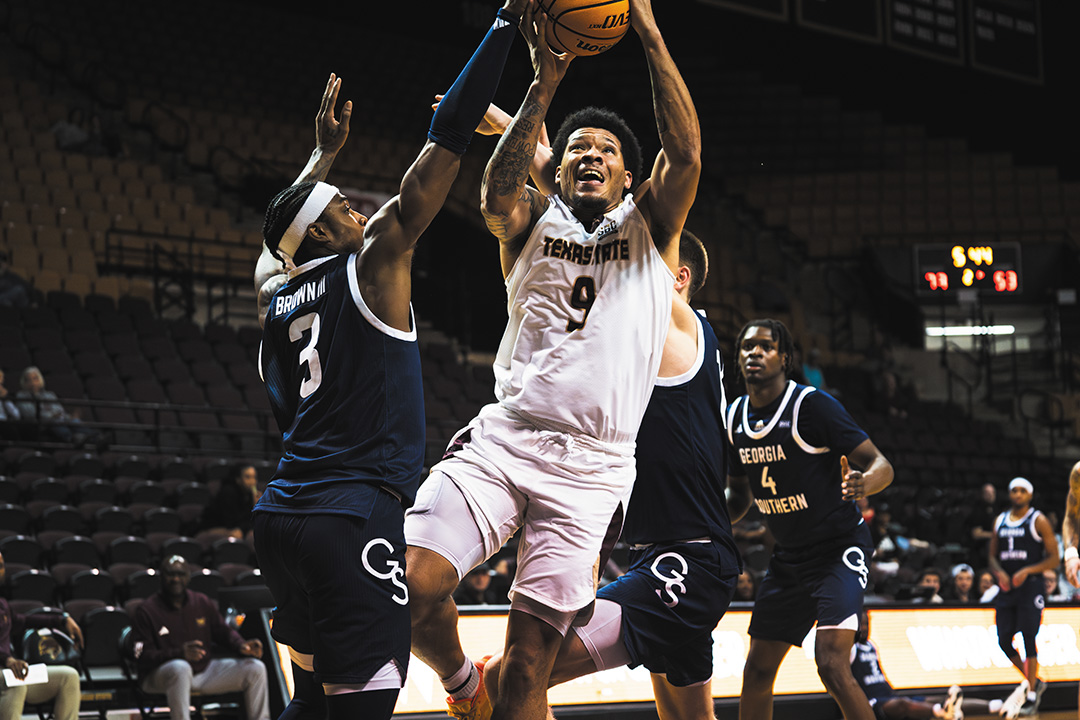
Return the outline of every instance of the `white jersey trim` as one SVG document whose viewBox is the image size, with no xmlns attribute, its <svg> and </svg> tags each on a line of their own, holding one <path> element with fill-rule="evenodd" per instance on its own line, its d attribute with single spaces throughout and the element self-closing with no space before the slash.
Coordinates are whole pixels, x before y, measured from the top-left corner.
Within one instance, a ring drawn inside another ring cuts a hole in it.
<svg viewBox="0 0 1080 720">
<path fill-rule="evenodd" d="M 1035 526 L 1035 523 L 1040 512 L 1036 509 L 1032 507 L 1022 517 L 1014 521 L 1010 520 L 1011 511 L 1006 511 L 1001 514 L 994 526 L 995 533 L 1002 525 L 1015 528 L 1020 526 L 1031 517 L 1031 522 L 1029 529 L 1032 538 L 1039 541 L 1043 541 Z"/>
<path fill-rule="evenodd" d="M 733 446 L 734 444 L 733 435 L 735 423 L 735 417 L 742 397 L 737 397 L 727 409 L 726 418 L 726 428 L 729 441 Z"/>
<path fill-rule="evenodd" d="M 417 340 L 416 324 L 411 303 L 409 309 L 411 331 L 403 331 L 386 324 L 375 315 L 366 304 L 361 294 L 356 267 L 356 260 L 358 253 L 353 253 L 349 258 L 346 268 L 350 290 L 353 300 L 363 317 L 376 329 L 390 337 L 400 340 L 412 342 Z"/>
<path fill-rule="evenodd" d="M 796 385 L 793 381 L 789 380 L 787 389 L 780 404 L 774 414 L 768 425 L 764 427 L 761 431 L 755 432 L 750 429 L 748 418 L 749 396 L 745 396 L 747 401 L 743 404 L 742 421 L 744 433 L 749 437 L 755 440 L 759 440 L 765 438 L 775 427 L 779 421 L 795 389 Z"/>
<path fill-rule="evenodd" d="M 799 410 L 804 399 L 816 389 L 807 385 L 800 393 L 793 406 L 792 426 L 792 434 L 793 438 L 801 449 L 808 454 L 817 455 L 828 453 L 830 449 L 827 447 L 816 447 L 809 444 L 803 439 L 798 429 Z"/>
<path fill-rule="evenodd" d="M 658 377 L 654 384 L 659 387 L 674 387 L 688 382 L 694 378 L 702 367 L 704 361 L 705 345 L 704 328 L 703 330 L 702 321 L 697 319 L 697 340 L 696 356 L 692 366 L 689 370 L 676 376 L 668 377 Z"/>
<path fill-rule="evenodd" d="M 310 270 L 336 257 L 336 255 L 329 256 L 313 259 L 299 266 L 288 272 L 288 280 L 292 280 L 293 278 Z"/>
</svg>

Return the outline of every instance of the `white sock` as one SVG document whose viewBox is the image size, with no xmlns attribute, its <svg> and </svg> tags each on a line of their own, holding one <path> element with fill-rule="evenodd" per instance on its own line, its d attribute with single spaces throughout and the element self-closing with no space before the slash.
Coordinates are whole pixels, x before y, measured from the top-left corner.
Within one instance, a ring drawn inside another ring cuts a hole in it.
<svg viewBox="0 0 1080 720">
<path fill-rule="evenodd" d="M 943 706 L 939 703 L 934 703 L 932 710 L 934 717 L 943 717 L 944 713 Z"/>
<path fill-rule="evenodd" d="M 988 710 L 992 713 L 996 713 L 1000 711 L 1004 703 L 1004 701 L 1000 699 L 993 699 L 989 701 Z"/>
<path fill-rule="evenodd" d="M 1034 702 L 1037 698 L 1037 694 L 1033 691 L 1029 691 L 1027 694 L 1027 700 L 1031 702 Z"/>
<path fill-rule="evenodd" d="M 442 684 L 453 700 L 460 700 L 472 697 L 479 685 L 480 677 L 472 661 L 466 656 L 463 666 L 450 677 L 442 679 Z"/>
</svg>

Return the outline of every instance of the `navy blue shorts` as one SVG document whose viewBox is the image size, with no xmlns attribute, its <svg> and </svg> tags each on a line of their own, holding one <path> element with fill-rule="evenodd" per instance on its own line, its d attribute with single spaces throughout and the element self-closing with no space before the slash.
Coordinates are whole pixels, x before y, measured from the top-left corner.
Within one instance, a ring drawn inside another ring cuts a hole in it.
<svg viewBox="0 0 1080 720">
<path fill-rule="evenodd" d="M 1008 654 L 1016 653 L 1011 644 L 1017 631 L 1022 634 L 1027 658 L 1037 656 L 1036 638 L 1041 624 L 1042 613 L 1045 603 L 1045 588 L 1041 573 L 1028 577 L 1023 585 L 1008 592 L 999 592 L 995 597 L 995 619 L 1000 647 Z"/>
<path fill-rule="evenodd" d="M 659 544 L 630 553 L 631 566 L 625 574 L 599 591 L 597 597 L 618 603 L 622 609 L 622 639 L 631 657 L 630 667 L 644 665 L 650 672 L 666 674 L 668 682 L 679 688 L 706 681 L 712 676 L 712 631 L 726 611 L 733 595 L 740 564 L 736 549 L 715 541 L 710 542 Z"/>
<path fill-rule="evenodd" d="M 272 637 L 301 653 L 312 654 L 318 683 L 366 683 L 390 660 L 396 660 L 404 678 L 409 662 L 411 628 L 405 572 L 405 547 L 402 503 L 390 494 L 372 486 L 369 518 L 328 514 L 299 515 L 264 512 L 254 512 L 254 541 L 260 568 L 275 601 Z"/>
<path fill-rule="evenodd" d="M 848 535 L 808 549 L 792 552 L 777 548 L 774 552 L 756 598 L 748 632 L 752 638 L 780 641 L 799 647 L 816 621 L 820 627 L 835 627 L 854 619 L 853 629 L 857 629 L 858 613 L 863 609 L 863 598 L 868 580 L 868 562 L 873 553 L 870 534 L 865 524 L 861 524 Z"/>
</svg>

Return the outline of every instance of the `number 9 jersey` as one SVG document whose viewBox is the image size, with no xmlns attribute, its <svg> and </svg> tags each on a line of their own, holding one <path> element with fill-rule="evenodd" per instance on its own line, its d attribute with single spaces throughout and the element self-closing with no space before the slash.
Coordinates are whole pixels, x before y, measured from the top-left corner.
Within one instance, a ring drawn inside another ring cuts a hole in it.
<svg viewBox="0 0 1080 720">
<path fill-rule="evenodd" d="M 273 296 L 267 315 L 260 352 L 260 368 L 283 441 L 283 457 L 256 510 L 283 513 L 331 513 L 368 517 L 374 494 L 363 490 L 376 485 L 398 496 L 406 508 L 413 503 L 424 461 L 425 425 L 420 359 L 415 327 L 408 333 L 391 327 L 379 320 L 361 298 L 354 255 L 314 259 L 291 272 L 287 283 Z"/>
<path fill-rule="evenodd" d="M 634 442 L 655 381 L 670 320 L 674 277 L 656 248 L 645 221 L 630 195 L 605 215 L 594 231 L 588 232 L 558 195 L 551 195 L 548 208 L 537 222 L 506 279 L 509 320 L 495 360 L 496 396 L 501 404 L 539 425 L 579 432 L 605 442 L 618 444 Z"/>
</svg>

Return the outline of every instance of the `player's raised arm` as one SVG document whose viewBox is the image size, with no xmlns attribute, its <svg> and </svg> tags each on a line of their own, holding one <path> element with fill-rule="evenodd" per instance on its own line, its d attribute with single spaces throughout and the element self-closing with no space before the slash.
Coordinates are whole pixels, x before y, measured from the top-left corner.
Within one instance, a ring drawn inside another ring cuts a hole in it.
<svg viewBox="0 0 1080 720">
<path fill-rule="evenodd" d="M 631 0 L 631 22 L 642 43 L 649 67 L 655 116 L 662 147 L 655 160 L 647 191 L 640 191 L 642 212 L 649 221 L 654 241 L 670 266 L 677 261 L 677 240 L 695 198 L 701 169 L 701 134 L 697 113 L 687 87 L 668 50 L 655 20 L 650 0 Z"/>
<path fill-rule="evenodd" d="M 365 230 L 366 250 L 356 261 L 362 295 L 376 316 L 395 327 L 408 327 L 408 305 L 411 293 L 410 266 L 415 243 L 442 207 L 460 168 L 460 159 L 495 92 L 522 13 L 533 0 L 507 0 L 484 39 L 445 96 L 433 116 L 426 145 L 403 177 L 398 193 L 367 222 Z"/>
<path fill-rule="evenodd" d="M 1071 468 L 1069 479 L 1069 488 L 1061 532 L 1064 551 L 1064 563 L 1067 580 L 1074 586 L 1080 586 L 1080 578 L 1077 573 L 1080 569 L 1080 556 L 1077 549 L 1080 538 L 1080 461 Z"/>
<path fill-rule="evenodd" d="M 309 181 L 324 181 L 332 165 L 347 139 L 352 109 L 352 101 L 345 101 L 339 119 L 336 115 L 336 105 L 342 80 L 331 72 L 316 117 L 316 144 L 307 163 L 293 184 Z M 269 302 L 274 294 L 286 281 L 290 265 L 277 257 L 263 244 L 254 275 L 254 287 L 257 294 L 257 306 L 260 325 L 264 323 Z"/>
<path fill-rule="evenodd" d="M 534 12 L 527 8 L 521 30 L 529 42 L 535 74 L 522 105 L 506 129 L 485 169 L 481 191 L 481 209 L 488 227 L 500 242 L 502 267 L 505 276 L 513 265 L 531 228 L 546 206 L 545 198 L 534 189 L 526 186 L 545 119 L 556 88 L 564 76 L 572 56 L 555 54 L 549 49 L 546 38 L 548 18 L 543 12 Z"/>
</svg>

